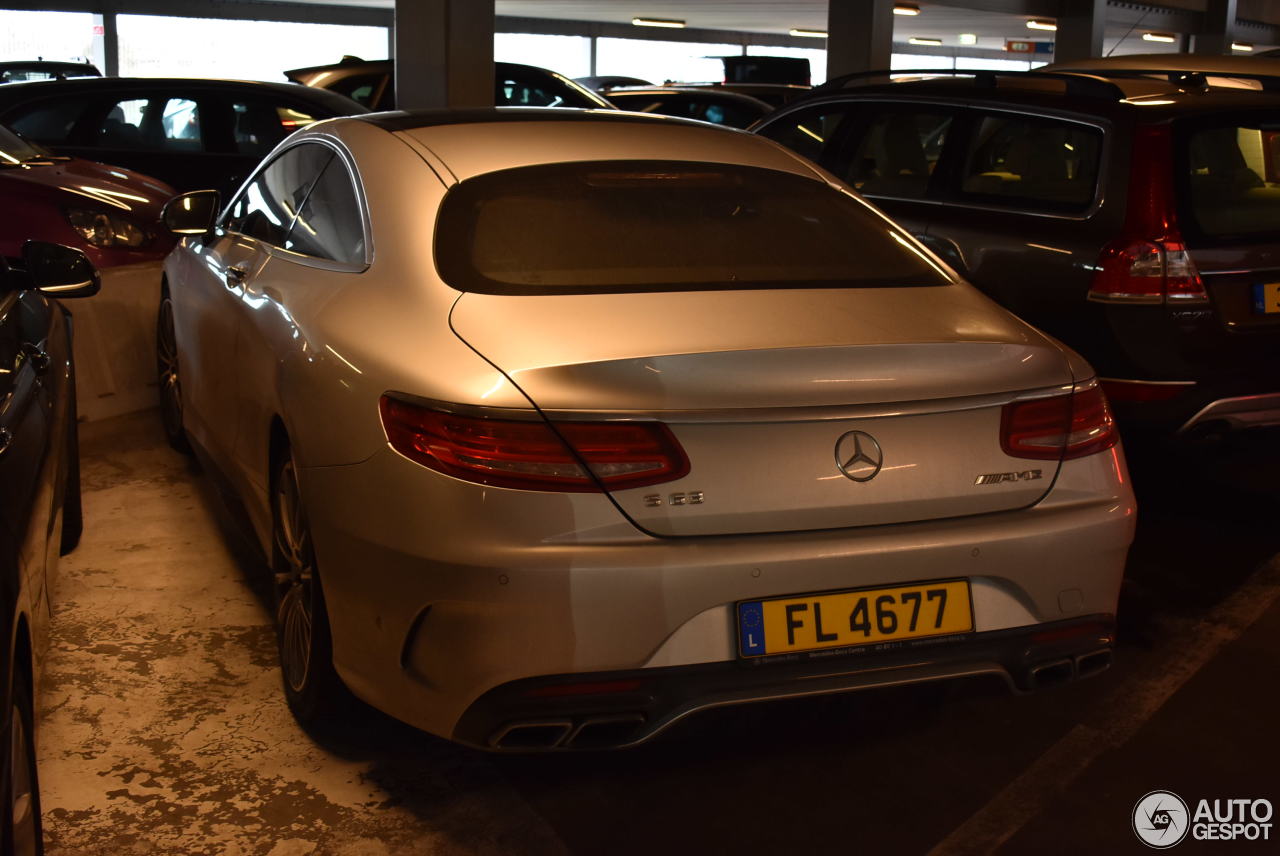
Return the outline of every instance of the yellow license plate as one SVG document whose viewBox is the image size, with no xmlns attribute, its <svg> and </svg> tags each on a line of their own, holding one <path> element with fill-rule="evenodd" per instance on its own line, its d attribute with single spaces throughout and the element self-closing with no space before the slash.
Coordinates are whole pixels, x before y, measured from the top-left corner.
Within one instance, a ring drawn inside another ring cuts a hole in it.
<svg viewBox="0 0 1280 856">
<path fill-rule="evenodd" d="M 895 587 L 821 593 L 758 601 L 741 602 L 737 605 L 740 653 L 744 657 L 751 657 L 863 645 L 895 640 L 970 632 L 973 627 L 969 582 L 963 579 L 921 583 Z"/>
<path fill-rule="evenodd" d="M 1253 287 L 1253 300 L 1255 313 L 1262 314 L 1280 313 L 1280 281 L 1270 283 L 1256 283 Z"/>
</svg>

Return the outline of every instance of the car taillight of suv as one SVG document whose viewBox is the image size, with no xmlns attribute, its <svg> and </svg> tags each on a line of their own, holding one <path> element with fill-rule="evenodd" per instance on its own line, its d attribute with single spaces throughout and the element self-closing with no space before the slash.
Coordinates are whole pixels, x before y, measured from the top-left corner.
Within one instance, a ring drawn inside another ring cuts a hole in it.
<svg viewBox="0 0 1280 856">
<path fill-rule="evenodd" d="M 1203 282 L 1188 252 L 1177 223 L 1174 183 L 1172 131 L 1168 125 L 1135 127 L 1125 228 L 1121 236 L 1104 247 L 1099 258 L 1088 295 L 1089 299 L 1102 302 L 1179 303 L 1207 302 L 1208 298 Z"/>
</svg>

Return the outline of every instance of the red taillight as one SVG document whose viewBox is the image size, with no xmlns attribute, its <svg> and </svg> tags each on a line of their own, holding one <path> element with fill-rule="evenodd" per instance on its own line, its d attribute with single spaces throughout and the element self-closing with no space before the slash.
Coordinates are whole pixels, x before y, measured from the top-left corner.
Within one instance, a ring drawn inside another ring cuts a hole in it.
<svg viewBox="0 0 1280 856">
<path fill-rule="evenodd" d="M 1069 394 L 1009 403 L 1002 413 L 1001 442 L 1003 450 L 1012 457 L 1046 460 L 1067 460 L 1086 456 L 1113 447 L 1120 438 L 1105 397 L 1100 388 L 1095 385 Z"/>
<path fill-rule="evenodd" d="M 1168 126 L 1140 126 L 1136 129 L 1132 154 L 1126 218 L 1122 236 L 1103 248 L 1090 286 L 1089 299 L 1106 302 L 1192 302 L 1208 300 L 1203 283 L 1182 239 L 1177 223 L 1176 203 L 1173 186 L 1174 178 L 1172 133 Z"/>
<path fill-rule="evenodd" d="M 517 421 L 458 415 L 383 396 L 380 403 L 383 426 L 392 447 L 406 457 L 430 468 L 461 479 L 489 485 L 521 489 L 566 492 L 600 492 L 601 485 L 610 490 L 645 486 L 678 479 L 690 472 L 687 457 L 667 426 L 653 422 L 559 422 L 554 430 L 544 421 Z"/>
<path fill-rule="evenodd" d="M 1130 301 L 1134 302 L 1207 301 L 1207 294 L 1201 279 L 1183 243 L 1174 240 L 1152 241 L 1130 241 L 1123 239 L 1106 246 L 1102 251 L 1089 293 L 1091 299 L 1107 302 Z"/>
</svg>

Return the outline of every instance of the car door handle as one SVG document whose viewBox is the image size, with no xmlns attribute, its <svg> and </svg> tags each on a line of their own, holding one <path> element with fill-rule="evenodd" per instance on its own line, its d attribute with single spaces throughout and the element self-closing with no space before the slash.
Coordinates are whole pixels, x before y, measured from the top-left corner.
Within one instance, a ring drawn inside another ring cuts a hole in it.
<svg viewBox="0 0 1280 856">
<path fill-rule="evenodd" d="M 51 359 L 48 354 L 38 346 L 30 343 L 23 343 L 21 349 L 26 358 L 31 364 L 37 375 L 42 375 L 47 372 L 51 364 Z"/>
<path fill-rule="evenodd" d="M 0 428 L 0 458 L 7 452 L 11 445 L 13 440 L 13 435 L 10 429 L 6 428 Z"/>
<path fill-rule="evenodd" d="M 242 285 L 248 274 L 248 269 L 242 265 L 232 265 L 227 268 L 225 272 L 225 279 L 228 286 L 231 287 Z"/>
</svg>

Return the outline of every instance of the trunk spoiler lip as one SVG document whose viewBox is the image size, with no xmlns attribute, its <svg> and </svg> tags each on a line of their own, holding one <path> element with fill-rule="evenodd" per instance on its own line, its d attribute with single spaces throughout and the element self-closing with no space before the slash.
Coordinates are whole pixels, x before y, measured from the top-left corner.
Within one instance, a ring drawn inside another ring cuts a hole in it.
<svg viewBox="0 0 1280 856">
<path fill-rule="evenodd" d="M 1029 390 L 997 392 L 975 395 L 849 405 L 827 405 L 762 408 L 730 408 L 695 410 L 589 410 L 512 408 L 445 402 L 394 390 L 386 390 L 387 395 L 439 411 L 474 417 L 524 421 L 656 421 L 674 424 L 691 423 L 726 423 L 834 421 L 954 412 L 1002 406 L 1009 403 L 1067 394 L 1094 385 L 1095 379 L 1078 382 L 1067 382 Z"/>
</svg>

